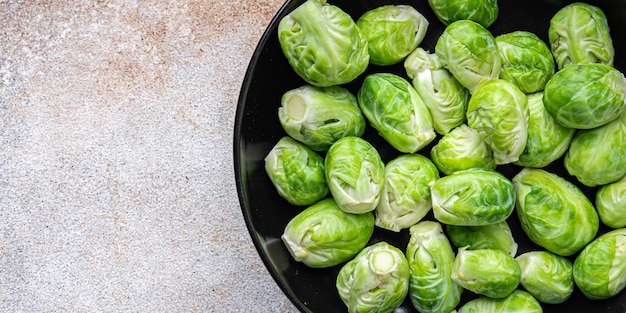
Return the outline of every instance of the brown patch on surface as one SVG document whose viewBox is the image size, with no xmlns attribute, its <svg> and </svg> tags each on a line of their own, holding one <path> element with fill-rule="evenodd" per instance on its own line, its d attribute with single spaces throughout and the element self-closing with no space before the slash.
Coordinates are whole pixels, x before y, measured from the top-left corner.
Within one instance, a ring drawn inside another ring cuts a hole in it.
<svg viewBox="0 0 626 313">
<path fill-rule="evenodd" d="M 136 122 L 134 116 L 167 112 L 175 122 L 188 122 L 194 130 L 200 127 L 196 121 L 203 108 L 190 106 L 203 96 L 185 91 L 186 88 L 203 88 L 214 106 L 234 107 L 245 69 L 254 48 L 266 27 L 283 2 L 278 0 L 217 2 L 211 0 L 134 2 L 120 0 L 73 3 L 68 0 L 53 1 L 29 1 L 7 4 L 0 15 L 0 24 L 8 26 L 0 32 L 6 53 L 0 64 L 0 79 L 12 87 L 9 91 L 19 97 L 19 101 L 12 101 L 8 109 L 22 116 L 41 116 L 58 123 L 74 123 L 94 112 L 107 116 L 128 115 L 128 123 Z M 170 109 L 145 112 L 146 108 L 162 104 L 164 99 L 172 99 Z M 107 124 L 100 121 L 94 127 L 107 128 Z M 179 93 L 174 98 L 172 92 Z"/>
<path fill-rule="evenodd" d="M 236 31 L 235 27 L 239 24 L 245 22 L 246 27 L 254 28 L 266 25 L 276 13 L 283 1 L 275 0 L 251 1 L 242 0 L 234 1 L 219 1 L 216 3 L 209 2 L 205 0 L 194 0 L 188 2 L 186 14 L 192 19 L 191 28 L 196 38 L 221 37 Z"/>
<path fill-rule="evenodd" d="M 200 0 L 174 2 L 156 1 L 147 2 L 107 1 L 84 2 L 79 5 L 69 0 L 55 1 L 28 1 L 6 5 L 1 21 L 7 26 L 3 32 L 14 38 L 9 38 L 8 54 L 16 54 L 18 59 L 29 60 L 29 64 L 22 64 L 15 71 L 30 74 L 31 84 L 50 91 L 51 87 L 64 92 L 75 92 L 83 98 L 91 99 L 118 94 L 122 98 L 144 89 L 158 94 L 167 88 L 171 67 L 190 63 L 190 58 L 205 57 L 215 57 L 205 53 L 216 49 L 213 45 L 223 38 L 242 31 L 260 34 L 282 3 L 278 0 L 233 2 Z"/>
</svg>

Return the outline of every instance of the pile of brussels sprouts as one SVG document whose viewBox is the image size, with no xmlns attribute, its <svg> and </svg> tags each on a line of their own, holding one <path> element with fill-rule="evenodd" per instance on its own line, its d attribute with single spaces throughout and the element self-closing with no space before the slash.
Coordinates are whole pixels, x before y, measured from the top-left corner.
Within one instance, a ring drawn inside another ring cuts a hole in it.
<svg viewBox="0 0 626 313">
<path fill-rule="evenodd" d="M 284 93 L 277 115 L 287 135 L 280 139 L 264 160 L 266 171 L 279 194 L 290 203 L 304 208 L 286 226 L 281 239 L 294 259 L 316 269 L 341 265 L 336 281 L 337 292 L 350 312 L 392 312 L 408 297 L 418 312 L 510 312 L 524 308 L 524 312 L 542 312 L 541 303 L 558 304 L 567 300 L 576 286 L 590 299 L 604 299 L 615 296 L 626 287 L 626 78 L 613 66 L 614 50 L 605 14 L 597 7 L 584 3 L 573 3 L 562 8 L 550 19 L 548 44 L 529 31 L 516 31 L 494 37 L 488 29 L 498 16 L 497 0 L 465 1 L 428 0 L 431 8 L 445 28 L 432 53 L 420 47 L 430 22 L 410 5 L 385 5 L 366 12 L 355 21 L 341 9 L 322 0 L 308 0 L 279 21 L 278 36 L 282 50 L 293 69 L 307 84 Z M 385 66 L 404 62 L 406 77 L 382 71 L 367 75 L 356 95 L 343 86 L 363 74 L 370 64 Z M 507 220 L 516 213 L 528 238 L 543 249 L 520 254 Z M 406 247 L 395 247 L 384 240 L 368 245 L 376 226 L 396 233 L 408 228 L 411 237 Z M 373 144 L 361 137 L 369 126 L 400 154 L 385 164 Z M 545 168 L 561 157 L 568 172 L 586 186 L 598 188 L 596 199 L 589 199 L 578 186 Z M 497 165 L 513 164 L 522 168 L 511 180 L 497 170 Z M 463 292 L 475 293 L 476 298 L 461 304 Z M 432 143 L 429 157 L 417 153 Z M 600 223 L 614 229 L 599 235 Z M 435 220 L 423 218 L 431 212 Z"/>
</svg>

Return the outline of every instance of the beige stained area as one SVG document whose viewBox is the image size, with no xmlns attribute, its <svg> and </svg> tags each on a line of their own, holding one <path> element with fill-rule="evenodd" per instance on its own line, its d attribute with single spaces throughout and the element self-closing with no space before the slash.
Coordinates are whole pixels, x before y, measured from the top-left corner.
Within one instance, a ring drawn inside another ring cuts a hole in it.
<svg viewBox="0 0 626 313">
<path fill-rule="evenodd" d="M 238 204 L 233 172 L 232 141 L 235 112 L 242 80 L 254 49 L 269 22 L 283 4 L 283 0 L 235 1 L 196 0 L 186 1 L 138 1 L 0 0 L 0 312 L 296 312 L 267 272 L 253 246 Z"/>
</svg>

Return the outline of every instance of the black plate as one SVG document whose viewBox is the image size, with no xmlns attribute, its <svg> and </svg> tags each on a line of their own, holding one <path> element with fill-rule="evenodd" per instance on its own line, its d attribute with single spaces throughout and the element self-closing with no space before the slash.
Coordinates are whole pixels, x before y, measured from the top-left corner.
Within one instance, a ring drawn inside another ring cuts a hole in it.
<svg viewBox="0 0 626 313">
<path fill-rule="evenodd" d="M 265 172 L 263 159 L 280 138 L 286 135 L 279 123 L 277 112 L 282 94 L 288 90 L 302 86 L 304 82 L 290 67 L 280 48 L 277 36 L 277 25 L 281 18 L 301 4 L 303 0 L 286 1 L 271 23 L 261 39 L 248 67 L 243 83 L 237 109 L 234 133 L 234 162 L 236 182 L 243 215 L 253 241 L 264 263 L 275 280 L 290 300 L 303 312 L 342 312 L 346 310 L 335 289 L 335 279 L 341 265 L 326 269 L 313 269 L 293 260 L 280 239 L 285 225 L 303 208 L 290 205 L 278 195 Z M 498 20 L 488 29 L 495 35 L 517 30 L 531 31 L 547 42 L 547 33 L 549 20 L 559 8 L 574 1 L 544 0 L 500 0 L 500 14 Z M 429 20 L 430 25 L 421 47 L 432 52 L 437 39 L 445 27 L 436 18 L 426 1 L 364 0 L 335 0 L 328 3 L 338 6 L 356 19 L 367 10 L 386 4 L 408 4 L 413 6 Z M 623 72 L 626 68 L 626 0 L 600 0 L 587 2 L 603 9 L 607 15 L 616 52 L 615 67 Z M 577 288 L 567 303 L 559 305 L 544 305 L 544 312 L 626 312 L 626 291 L 608 300 L 594 301 L 585 298 Z M 397 234 L 377 227 L 370 243 L 384 240 L 404 250 L 409 238 L 407 229 Z M 376 146 L 385 163 L 399 154 L 370 129 L 362 136 Z M 513 213 L 509 222 L 519 245 L 519 253 L 539 248 L 528 239 L 519 226 Z M 364 75 L 345 86 L 356 94 L 364 76 L 368 73 L 386 71 L 406 76 L 402 64 L 390 67 L 370 67 Z M 583 187 L 563 170 L 563 159 L 554 162 L 548 170 L 559 174 L 580 187 L 593 200 L 596 189 Z M 497 168 L 511 179 L 521 168 L 511 165 Z M 396 312 L 416 312 L 408 299 Z M 473 297 L 470 292 L 464 292 L 463 302 Z M 430 146 L 418 152 L 428 156 Z M 601 229 L 601 233 L 608 229 Z"/>
</svg>

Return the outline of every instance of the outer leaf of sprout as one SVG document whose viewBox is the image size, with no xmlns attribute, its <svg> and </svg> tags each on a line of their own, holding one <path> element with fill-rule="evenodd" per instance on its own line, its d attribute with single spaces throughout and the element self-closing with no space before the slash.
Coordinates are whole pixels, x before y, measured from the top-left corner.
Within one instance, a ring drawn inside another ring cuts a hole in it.
<svg viewBox="0 0 626 313">
<path fill-rule="evenodd" d="M 501 70 L 501 62 L 494 37 L 486 28 L 477 23 L 470 20 L 458 20 L 448 25 L 438 40 L 435 47 L 435 52 L 444 65 L 457 80 L 472 93 L 474 92 L 479 85 L 487 81 L 498 78 Z"/>
<path fill-rule="evenodd" d="M 512 179 L 517 193 L 517 212 L 522 228 L 531 240 L 549 251 L 562 256 L 569 256 L 579 251 L 595 237 L 599 227 L 599 219 L 596 211 L 591 202 L 577 186 L 557 175 L 542 169 L 525 168 Z"/>
<path fill-rule="evenodd" d="M 293 11 L 280 20 L 278 27 L 278 39 L 283 52 L 294 71 L 310 84 L 315 86 L 322 87 L 344 84 L 353 80 L 365 71 L 369 63 L 369 56 L 367 39 L 351 17 L 345 12 L 336 6 L 327 4 L 325 0 L 308 0 Z"/>
<path fill-rule="evenodd" d="M 311 85 L 306 85 L 288 91 L 281 97 L 281 106 L 278 110 L 278 115 L 281 125 L 289 136 L 305 144 L 316 151 L 326 151 L 337 139 L 348 136 L 360 136 L 364 133 L 366 125 L 365 117 L 358 106 L 357 98 L 348 90 L 340 86 L 324 87 L 315 87 Z"/>
<path fill-rule="evenodd" d="M 504 298 L 495 299 L 484 296 L 471 300 L 466 303 L 459 309 L 458 313 L 511 313 L 515 312 L 536 313 L 542 313 L 543 311 L 541 304 L 529 293 L 519 289 L 514 291 L 508 296 Z"/>
<path fill-rule="evenodd" d="M 621 292 L 626 286 L 626 229 L 622 228 L 611 231 L 600 236 L 587 245 L 576 258 L 574 262 L 573 275 L 575 283 L 586 296 L 591 299 L 606 299 L 614 296 Z"/>
<path fill-rule="evenodd" d="M 374 230 L 374 217 L 371 212 L 364 214 L 355 214 L 347 213 L 340 209 L 333 199 L 328 198 L 308 207 L 291 219 L 285 228 L 281 238 L 290 253 L 295 260 L 313 268 L 324 268 L 334 266 L 346 261 L 353 257 L 366 246 Z"/>
<path fill-rule="evenodd" d="M 435 165 L 427 158 L 418 154 L 404 154 L 388 162 L 384 171 L 384 182 L 379 203 L 376 208 L 376 225 L 382 228 L 398 232 L 402 229 L 408 228 L 421 220 L 432 208 L 429 184 L 439 178 L 439 174 Z"/>
<path fill-rule="evenodd" d="M 461 125 L 465 120 L 465 115 L 469 98 L 469 91 L 458 82 L 443 66 L 436 54 L 428 52 L 421 48 L 417 48 L 407 57 L 404 64 L 407 74 L 411 80 L 413 86 L 428 108 L 431 114 L 435 131 L 440 134 L 446 134 L 456 127 Z"/>
<path fill-rule="evenodd" d="M 463 124 L 441 137 L 439 141 L 432 147 L 430 154 L 431 159 L 441 172 L 448 175 L 458 171 L 474 168 L 482 168 L 494 170 L 496 165 L 491 148 L 481 139 L 477 131 Z"/>
<path fill-rule="evenodd" d="M 526 95 L 510 82 L 502 79 L 496 79 L 481 84 L 470 99 L 467 112 L 467 122 L 469 126 L 476 130 L 482 138 L 492 150 L 496 164 L 506 164 L 518 161 L 519 157 L 523 152 L 527 142 L 529 113 Z"/>
<path fill-rule="evenodd" d="M 312 205 L 327 196 L 329 192 L 325 177 L 324 166 L 324 159 L 318 154 L 303 144 L 289 137 L 282 137 L 265 158 L 265 170 L 279 194 L 289 202 L 295 205 Z"/>
<path fill-rule="evenodd" d="M 389 73 L 375 73 L 366 76 L 357 96 L 359 105 L 370 124 L 389 144 L 399 151 L 405 153 L 413 153 L 421 149 L 434 140 L 435 134 L 431 115 L 426 105 L 409 82 L 405 79 L 397 75 Z"/>
<path fill-rule="evenodd" d="M 513 211 L 515 204 L 515 190 L 511 181 L 501 174 L 493 170 L 481 169 L 471 169 L 460 171 L 436 180 L 431 186 L 431 193 L 434 216 L 440 223 L 462 226 L 479 226 L 497 223 L 506 220 Z"/>
<path fill-rule="evenodd" d="M 552 253 L 548 251 L 529 251 L 517 257 L 516 259 L 521 269 L 521 285 L 530 293 L 541 302 L 552 304 L 557 304 L 562 303 L 569 299 L 574 290 L 573 269 L 572 263 L 566 258 Z"/>
<path fill-rule="evenodd" d="M 519 265 L 515 259 L 506 252 L 494 249 L 481 249 L 477 250 L 459 249 L 453 267 L 451 277 L 453 281 L 472 292 L 492 298 L 503 298 L 509 295 L 518 287 L 521 277 L 521 271 Z"/>
<path fill-rule="evenodd" d="M 341 268 L 336 279 L 336 288 L 341 298 L 347 307 L 349 313 L 364 312 L 375 312 L 388 313 L 393 311 L 401 305 L 407 295 L 409 287 L 409 268 L 408 263 L 402 251 L 386 242 L 382 241 L 365 248 L 356 256 Z"/>
<path fill-rule="evenodd" d="M 527 95 L 529 112 L 528 131 L 526 145 L 518 160 L 514 164 L 526 167 L 542 168 L 550 164 L 565 154 L 575 133 L 575 129 L 567 128 L 560 125 L 554 119 L 545 109 L 543 102 L 543 92 L 536 93 Z"/>
<path fill-rule="evenodd" d="M 457 247 L 463 247 L 470 250 L 485 249 L 497 249 L 508 253 L 513 257 L 517 254 L 518 245 L 513 236 L 509 224 L 505 221 L 497 223 L 483 226 L 463 226 L 447 225 L 446 230 L 450 241 Z"/>
<path fill-rule="evenodd" d="M 613 183 L 626 175 L 626 112 L 621 117 L 595 129 L 577 131 L 572 140 L 569 148 L 565 155 L 565 167 L 569 174 L 573 175 L 583 184 L 591 187 Z"/>
<path fill-rule="evenodd" d="M 558 123 L 565 127 L 579 129 L 592 129 L 604 125 L 613 120 L 617 119 L 626 109 L 625 103 L 626 93 L 626 79 L 622 73 L 616 69 L 607 65 L 599 64 L 580 64 L 566 67 L 553 75 L 546 85 L 543 95 L 543 99 L 546 110 L 553 116 Z"/>
<path fill-rule="evenodd" d="M 341 209 L 347 212 L 358 214 L 373 211 L 379 202 L 384 178 L 384 165 L 378 152 L 370 143 L 359 137 L 343 137 L 335 142 L 327 152 L 324 165 L 326 180 L 331 194 Z"/>
<path fill-rule="evenodd" d="M 498 77 L 511 81 L 523 92 L 528 94 L 542 91 L 548 81 L 555 72 L 556 65 L 550 50 L 546 43 L 533 33 L 526 31 L 515 31 L 494 37 L 495 39 L 502 63 L 502 71 Z"/>
<path fill-rule="evenodd" d="M 405 58 L 421 43 L 425 36 L 429 23 L 427 19 L 413 7 L 409 5 L 382 5 L 366 12 L 357 20 L 357 24 L 367 39 L 370 58 L 372 64 L 384 66 L 391 65 L 401 62 Z"/>
<path fill-rule="evenodd" d="M 439 20 L 446 25 L 458 20 L 471 20 L 480 24 L 485 27 L 489 27 L 498 18 L 499 10 L 496 0 L 429 0 L 428 2 L 430 6 Z"/>
<path fill-rule="evenodd" d="M 450 243 L 444 233 L 440 223 L 432 221 L 422 221 L 410 228 L 410 239 L 406 251 L 407 258 L 411 272 L 409 293 L 412 304 L 419 312 L 427 313 L 444 312 L 450 312 L 459 304 L 461 295 L 463 291 L 462 287 L 452 280 L 451 275 L 455 256 Z"/>
<path fill-rule="evenodd" d="M 598 7 L 581 2 L 577 2 L 564 7 L 555 14 L 550 21 L 548 32 L 549 43 L 559 69 L 562 69 L 571 64 L 578 64 L 595 63 L 604 64 L 612 66 L 615 53 L 609 29 L 608 21 L 603 11 Z"/>
<path fill-rule="evenodd" d="M 612 228 L 619 228 L 626 227 L 626 202 L 626 175 L 622 179 L 616 182 L 601 186 L 596 194 L 596 207 L 601 221 L 606 225 Z"/>
</svg>

